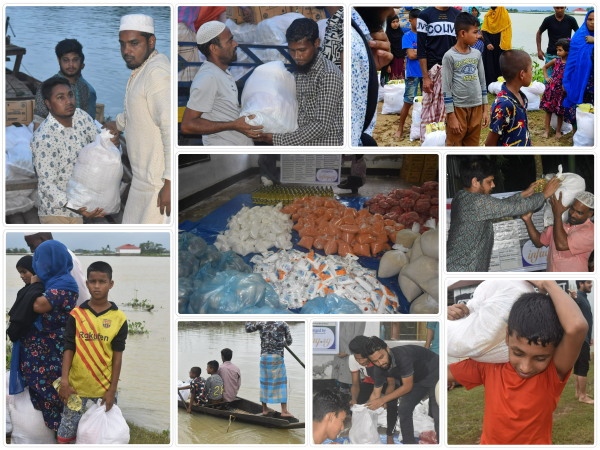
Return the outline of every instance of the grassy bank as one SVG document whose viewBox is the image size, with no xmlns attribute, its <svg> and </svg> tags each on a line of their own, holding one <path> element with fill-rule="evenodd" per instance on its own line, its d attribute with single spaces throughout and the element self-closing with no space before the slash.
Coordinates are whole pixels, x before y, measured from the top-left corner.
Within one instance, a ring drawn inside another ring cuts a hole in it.
<svg viewBox="0 0 600 450">
<path fill-rule="evenodd" d="M 161 432 L 152 431 L 136 425 L 128 421 L 127 423 L 130 429 L 130 440 L 129 444 L 146 444 L 155 445 L 162 444 L 160 445 L 170 444 L 170 434 L 168 430 L 164 430 Z"/>
<path fill-rule="evenodd" d="M 410 129 L 412 121 L 412 108 L 407 118 L 404 127 L 404 133 L 402 138 L 398 139 L 393 137 L 397 130 L 399 121 L 399 115 L 382 115 L 381 110 L 384 102 L 379 102 L 377 120 L 373 135 L 379 146 L 405 146 L 416 147 L 420 146 L 420 140 L 409 141 Z M 558 141 L 554 137 L 554 133 L 552 129 L 548 138 L 543 137 L 545 130 L 545 111 L 540 110 L 536 111 L 528 111 L 529 129 L 531 136 L 532 146 L 542 146 L 547 147 L 562 146 L 573 147 L 573 132 L 562 136 Z M 490 128 L 482 129 L 480 140 L 480 145 L 483 146 Z M 488 108 L 493 102 L 496 95 L 488 94 Z"/>
<path fill-rule="evenodd" d="M 575 384 L 574 377 L 572 373 L 561 396 L 556 410 L 553 415 L 552 445 L 594 445 L 594 405 L 580 403 L 575 397 Z M 448 392 L 448 445 L 478 445 L 482 434 L 485 399 L 484 387 L 480 386 L 467 392 L 463 387 L 457 388 Z M 590 397 L 594 398 L 594 371 L 593 355 L 587 379 L 587 392 Z"/>
</svg>

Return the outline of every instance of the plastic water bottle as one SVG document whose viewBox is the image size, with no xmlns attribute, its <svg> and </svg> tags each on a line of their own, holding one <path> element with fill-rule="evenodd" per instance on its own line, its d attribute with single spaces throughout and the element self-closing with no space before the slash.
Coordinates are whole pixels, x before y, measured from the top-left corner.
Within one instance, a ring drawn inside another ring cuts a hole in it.
<svg viewBox="0 0 600 450">
<path fill-rule="evenodd" d="M 82 407 L 82 401 L 79 395 L 73 394 L 71 394 L 68 399 L 67 406 L 70 409 L 74 411 L 79 411 Z M 62 377 L 60 377 L 53 382 L 53 386 L 58 393 L 59 390 L 61 385 L 61 381 Z"/>
</svg>

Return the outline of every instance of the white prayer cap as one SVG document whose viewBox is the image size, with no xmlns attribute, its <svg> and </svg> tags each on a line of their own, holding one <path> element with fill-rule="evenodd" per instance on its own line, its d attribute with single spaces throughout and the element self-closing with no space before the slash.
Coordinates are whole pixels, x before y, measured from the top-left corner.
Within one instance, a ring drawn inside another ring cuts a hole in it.
<svg viewBox="0 0 600 450">
<path fill-rule="evenodd" d="M 591 209 L 594 209 L 594 195 L 589 192 L 585 191 L 580 193 L 575 196 L 575 199 L 579 201 L 586 206 L 587 206 Z"/>
<path fill-rule="evenodd" d="M 25 232 L 24 235 L 26 237 L 35 235 L 41 233 L 39 232 Z"/>
<path fill-rule="evenodd" d="M 208 42 L 212 39 L 220 35 L 226 27 L 224 23 L 217 21 L 210 21 L 203 24 L 200 28 L 197 33 L 197 44 L 204 44 Z"/>
<path fill-rule="evenodd" d="M 131 15 L 126 15 L 121 18 L 119 31 L 137 31 L 149 33 L 154 34 L 154 21 L 152 17 L 146 15 L 140 14 L 129 14 Z"/>
</svg>

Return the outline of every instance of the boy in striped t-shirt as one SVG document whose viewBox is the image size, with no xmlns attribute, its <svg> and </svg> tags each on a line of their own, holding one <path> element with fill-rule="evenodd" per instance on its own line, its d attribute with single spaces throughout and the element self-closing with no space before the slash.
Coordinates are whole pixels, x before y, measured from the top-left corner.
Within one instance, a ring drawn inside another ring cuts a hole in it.
<svg viewBox="0 0 600 450">
<path fill-rule="evenodd" d="M 122 364 L 122 357 L 128 332 L 127 317 L 113 302 L 108 301 L 108 292 L 114 285 L 111 266 L 103 261 L 93 262 L 88 268 L 86 285 L 91 295 L 90 299 L 72 310 L 64 332 L 64 348 L 61 385 L 59 389 L 59 396 L 65 404 L 57 438 L 59 443 L 69 443 L 76 439 L 78 423 L 82 416 L 83 409 L 78 412 L 68 408 L 67 402 L 70 395 L 75 394 L 80 396 L 84 406 L 88 400 L 96 401 L 100 399 L 108 412 L 116 401 L 117 386 Z"/>
</svg>

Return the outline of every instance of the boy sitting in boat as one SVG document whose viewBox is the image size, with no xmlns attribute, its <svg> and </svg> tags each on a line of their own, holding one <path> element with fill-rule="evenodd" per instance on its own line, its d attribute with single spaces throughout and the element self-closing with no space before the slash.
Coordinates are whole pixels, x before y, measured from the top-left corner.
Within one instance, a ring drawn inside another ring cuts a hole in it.
<svg viewBox="0 0 600 450">
<path fill-rule="evenodd" d="M 223 400 L 223 380 L 217 373 L 219 367 L 219 363 L 215 360 L 208 362 L 206 370 L 210 377 L 208 377 L 206 381 L 205 386 L 209 401 L 209 403 L 221 403 Z"/>
<path fill-rule="evenodd" d="M 209 403 L 206 387 L 206 381 L 201 376 L 201 369 L 195 366 L 190 369 L 189 375 L 191 379 L 190 384 L 186 386 L 182 386 L 178 387 L 178 390 L 190 390 L 188 407 L 186 412 L 191 413 L 191 409 L 192 405 L 197 406 L 204 406 Z"/>
</svg>

